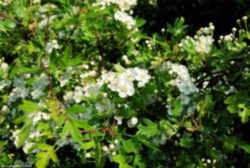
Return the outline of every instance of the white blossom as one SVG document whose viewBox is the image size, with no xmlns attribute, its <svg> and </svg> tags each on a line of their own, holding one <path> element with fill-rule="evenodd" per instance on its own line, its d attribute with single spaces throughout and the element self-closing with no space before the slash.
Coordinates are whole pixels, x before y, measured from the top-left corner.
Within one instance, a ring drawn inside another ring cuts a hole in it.
<svg viewBox="0 0 250 168">
<path fill-rule="evenodd" d="M 128 119 L 127 125 L 128 123 L 128 127 L 131 128 L 135 127 L 138 122 L 138 119 L 136 117 L 132 117 L 129 121 Z"/>
<path fill-rule="evenodd" d="M 114 118 L 117 122 L 118 125 L 122 125 L 122 123 L 123 117 L 117 116 L 114 117 Z"/>
<path fill-rule="evenodd" d="M 122 11 L 117 11 L 114 16 L 114 18 L 118 21 L 122 22 L 123 23 L 127 26 L 128 29 L 132 29 L 132 28 L 136 23 L 136 21 L 132 18 L 134 17 L 132 17 L 126 13 Z"/>
<path fill-rule="evenodd" d="M 59 47 L 58 42 L 57 44 L 57 40 L 52 40 L 52 41 L 47 43 L 46 46 L 46 51 L 50 54 L 53 50 L 54 49 L 58 49 Z"/>
<path fill-rule="evenodd" d="M 35 145 L 34 143 L 26 142 L 23 147 L 22 150 L 23 148 L 24 153 L 28 154 L 29 150 Z"/>
</svg>

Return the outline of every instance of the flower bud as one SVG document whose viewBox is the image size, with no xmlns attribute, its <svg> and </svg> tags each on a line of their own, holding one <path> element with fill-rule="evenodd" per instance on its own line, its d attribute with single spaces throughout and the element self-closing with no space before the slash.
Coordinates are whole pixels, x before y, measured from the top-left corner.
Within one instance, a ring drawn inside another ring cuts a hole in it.
<svg viewBox="0 0 250 168">
<path fill-rule="evenodd" d="M 242 19 L 243 20 L 245 21 L 249 18 L 247 16 L 243 16 Z"/>
<path fill-rule="evenodd" d="M 109 147 L 111 150 L 115 148 L 115 145 L 114 144 L 110 144 Z"/>
<path fill-rule="evenodd" d="M 87 153 L 85 154 L 86 158 L 90 158 L 91 156 L 91 154 L 89 153 Z"/>
<path fill-rule="evenodd" d="M 105 153 L 106 152 L 108 151 L 108 147 L 106 145 L 102 147 L 102 149 Z"/>
</svg>

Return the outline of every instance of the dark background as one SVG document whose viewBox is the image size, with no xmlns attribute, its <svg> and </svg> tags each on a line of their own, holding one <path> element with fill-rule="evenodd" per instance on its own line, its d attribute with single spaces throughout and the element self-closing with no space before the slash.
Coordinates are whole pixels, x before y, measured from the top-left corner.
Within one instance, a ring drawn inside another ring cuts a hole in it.
<svg viewBox="0 0 250 168">
<path fill-rule="evenodd" d="M 134 11 L 135 15 L 139 16 L 147 20 L 147 24 L 143 27 L 146 32 L 150 34 L 154 32 L 160 32 L 161 28 L 166 28 L 166 23 L 173 23 L 177 17 L 185 17 L 185 23 L 189 25 L 189 33 L 193 34 L 201 27 L 207 26 L 209 22 L 213 22 L 215 26 L 215 36 L 226 34 L 230 32 L 232 28 L 237 26 L 236 21 L 237 19 L 241 19 L 244 15 L 250 16 L 250 0 L 156 0 L 158 5 L 157 6 L 153 6 L 148 3 L 148 0 L 138 0 L 138 5 Z"/>
</svg>

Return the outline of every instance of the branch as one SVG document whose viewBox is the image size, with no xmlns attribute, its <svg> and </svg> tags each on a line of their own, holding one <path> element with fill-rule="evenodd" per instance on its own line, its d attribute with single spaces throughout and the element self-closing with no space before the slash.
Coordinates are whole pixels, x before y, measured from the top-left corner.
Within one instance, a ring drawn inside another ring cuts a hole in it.
<svg viewBox="0 0 250 168">
<path fill-rule="evenodd" d="M 114 124 L 110 127 L 112 128 L 106 127 L 105 127 L 101 129 L 87 130 L 80 130 L 81 133 L 90 133 L 91 134 L 98 131 L 107 132 L 112 136 L 116 136 L 115 135 L 113 130 L 115 125 Z"/>
<path fill-rule="evenodd" d="M 23 24 L 19 22 L 15 19 L 8 16 L 1 12 L 0 13 L 0 20 L 2 18 L 10 20 L 14 22 L 18 25 L 21 26 L 25 26 Z"/>
<path fill-rule="evenodd" d="M 99 53 L 100 54 L 102 59 L 101 62 L 100 66 L 99 67 L 99 71 L 102 69 L 100 68 L 104 66 L 104 64 L 105 52 L 104 51 L 102 41 L 100 35 L 99 36 L 98 32 L 95 33 L 97 41 L 97 46 Z"/>
<path fill-rule="evenodd" d="M 53 89 L 53 85 L 51 76 L 47 70 L 41 58 L 41 66 L 49 80 L 49 88 L 50 94 L 52 98 L 56 98 L 56 97 L 55 93 Z"/>
</svg>

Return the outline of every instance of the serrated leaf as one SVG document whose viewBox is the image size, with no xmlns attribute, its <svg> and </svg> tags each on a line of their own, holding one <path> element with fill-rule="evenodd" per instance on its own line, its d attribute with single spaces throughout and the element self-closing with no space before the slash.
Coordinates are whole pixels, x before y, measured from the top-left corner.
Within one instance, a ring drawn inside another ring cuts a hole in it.
<svg viewBox="0 0 250 168">
<path fill-rule="evenodd" d="M 85 142 L 81 144 L 81 148 L 85 150 L 88 150 L 94 147 L 95 147 L 95 145 L 94 141 L 89 141 L 91 142 Z"/>
<path fill-rule="evenodd" d="M 85 130 L 90 130 L 94 128 L 92 127 L 88 124 L 88 121 L 84 120 L 80 120 L 73 118 L 71 118 L 71 119 L 76 127 L 79 128 L 81 128 Z"/>
<path fill-rule="evenodd" d="M 125 164 L 126 162 L 126 158 L 122 155 L 116 155 L 112 157 L 112 160 L 117 163 L 120 164 Z"/>
<path fill-rule="evenodd" d="M 71 125 L 70 133 L 71 133 L 73 140 L 79 143 L 80 145 L 82 143 L 83 139 L 83 137 L 80 131 L 77 126 L 73 123 L 69 124 Z"/>
<path fill-rule="evenodd" d="M 139 132 L 137 133 L 147 136 L 149 138 L 154 136 L 158 134 L 159 131 L 158 128 L 157 124 L 156 124 L 151 121 L 147 119 L 145 119 L 143 120 L 146 125 L 145 126 L 140 124 L 138 127 L 139 128 Z"/>
<path fill-rule="evenodd" d="M 5 141 L 0 141 L 0 149 L 3 148 L 6 143 Z"/>
<path fill-rule="evenodd" d="M 148 147 L 156 151 L 160 151 L 160 150 L 156 145 L 152 143 L 147 140 L 148 138 L 144 136 L 138 135 L 135 136 L 135 137 L 138 141 L 142 143 Z"/>
<path fill-rule="evenodd" d="M 31 101 L 25 100 L 23 100 L 23 104 L 19 105 L 18 109 L 19 107 L 19 111 L 20 110 L 27 112 L 34 112 L 43 110 L 43 108 L 37 104 Z"/>
<path fill-rule="evenodd" d="M 42 150 L 44 151 L 37 153 L 36 158 L 37 156 L 37 160 L 35 164 L 37 168 L 46 168 L 48 165 L 50 160 L 52 160 L 54 162 L 58 162 L 58 159 L 55 151 L 53 146 L 46 144 L 38 144 L 37 147 Z"/>
<path fill-rule="evenodd" d="M 69 121 L 65 121 L 67 122 L 65 123 L 62 131 L 61 136 L 62 141 L 64 141 L 69 133 L 70 133 L 71 125 Z"/>
<path fill-rule="evenodd" d="M 38 158 L 35 164 L 36 166 L 36 168 L 46 168 L 49 163 L 50 158 L 48 154 L 46 153 L 48 152 L 41 152 L 37 154 L 36 157 Z"/>
<path fill-rule="evenodd" d="M 32 122 L 31 120 L 27 122 L 21 129 L 17 136 L 18 136 L 18 141 L 17 146 L 18 148 L 22 146 L 27 139 L 30 133 L 30 131 L 32 126 Z"/>
<path fill-rule="evenodd" d="M 124 140 L 123 142 L 124 150 L 128 153 L 137 153 L 138 151 L 138 145 L 134 140 L 130 139 L 131 140 Z"/>
<path fill-rule="evenodd" d="M 86 108 L 80 105 L 77 104 L 73 105 L 73 106 L 66 109 L 66 112 L 70 114 L 75 114 L 84 112 L 86 109 Z"/>
</svg>

